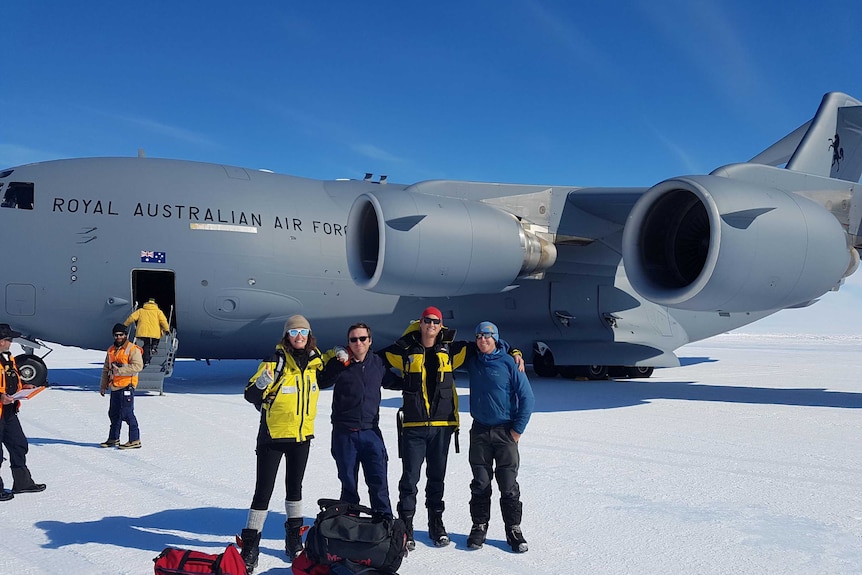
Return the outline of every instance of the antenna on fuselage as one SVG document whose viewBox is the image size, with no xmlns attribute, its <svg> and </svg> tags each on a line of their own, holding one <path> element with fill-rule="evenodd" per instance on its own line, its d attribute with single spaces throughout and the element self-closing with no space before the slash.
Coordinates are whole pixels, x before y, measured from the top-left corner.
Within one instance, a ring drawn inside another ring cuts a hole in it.
<svg viewBox="0 0 862 575">
<path fill-rule="evenodd" d="M 146 151 L 142 148 L 139 148 L 137 151 L 137 157 L 141 158 L 145 158 L 146 157 L 145 152 Z"/>
</svg>

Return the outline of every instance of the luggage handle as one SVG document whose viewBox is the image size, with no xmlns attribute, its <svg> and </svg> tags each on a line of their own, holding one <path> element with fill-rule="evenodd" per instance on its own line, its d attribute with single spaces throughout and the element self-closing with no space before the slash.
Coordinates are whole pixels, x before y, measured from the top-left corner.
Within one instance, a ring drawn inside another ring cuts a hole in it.
<svg viewBox="0 0 862 575">
<path fill-rule="evenodd" d="M 370 516 L 374 515 L 373 509 L 360 504 L 349 503 L 335 499 L 325 498 L 318 499 L 318 504 L 321 510 L 321 518 L 325 518 L 352 513 L 355 514 L 363 513 Z"/>
</svg>

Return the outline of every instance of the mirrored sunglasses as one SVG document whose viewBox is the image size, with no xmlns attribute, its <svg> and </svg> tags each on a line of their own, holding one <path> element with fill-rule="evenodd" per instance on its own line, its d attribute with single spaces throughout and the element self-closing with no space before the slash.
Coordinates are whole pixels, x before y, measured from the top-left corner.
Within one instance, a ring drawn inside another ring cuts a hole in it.
<svg viewBox="0 0 862 575">
<path fill-rule="evenodd" d="M 428 317 L 422 318 L 422 322 L 426 324 L 432 324 L 436 325 L 441 324 L 441 320 L 439 319 L 432 318 Z"/>
<path fill-rule="evenodd" d="M 476 339 L 493 339 L 493 334 L 487 333 L 480 333 L 476 334 Z"/>
<path fill-rule="evenodd" d="M 360 336 L 356 337 L 350 337 L 349 340 L 352 344 L 358 342 L 356 341 L 363 342 L 371 338 L 368 336 Z"/>
<path fill-rule="evenodd" d="M 296 337 L 300 335 L 304 336 L 308 336 L 310 330 L 305 328 L 301 328 L 297 329 L 289 329 L 287 333 L 288 333 L 288 335 L 292 337 Z"/>
</svg>

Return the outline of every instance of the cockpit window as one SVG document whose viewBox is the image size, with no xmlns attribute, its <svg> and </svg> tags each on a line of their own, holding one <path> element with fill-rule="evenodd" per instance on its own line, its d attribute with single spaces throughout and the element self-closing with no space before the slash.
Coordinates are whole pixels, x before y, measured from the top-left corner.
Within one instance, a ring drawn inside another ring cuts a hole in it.
<svg viewBox="0 0 862 575">
<path fill-rule="evenodd" d="M 6 188 L 0 207 L 5 208 L 12 208 L 32 210 L 34 205 L 34 183 L 10 182 Z"/>
</svg>

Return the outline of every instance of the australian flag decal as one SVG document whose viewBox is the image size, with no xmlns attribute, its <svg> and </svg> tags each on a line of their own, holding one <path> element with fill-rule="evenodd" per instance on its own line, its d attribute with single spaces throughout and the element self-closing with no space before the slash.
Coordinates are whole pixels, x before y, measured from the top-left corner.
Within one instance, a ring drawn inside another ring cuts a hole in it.
<svg viewBox="0 0 862 575">
<path fill-rule="evenodd" d="M 159 263 L 164 264 L 166 260 L 166 252 L 154 251 L 145 251 L 141 250 L 141 257 L 140 261 L 143 263 Z"/>
</svg>

